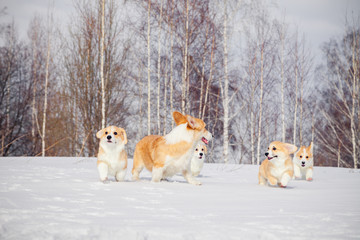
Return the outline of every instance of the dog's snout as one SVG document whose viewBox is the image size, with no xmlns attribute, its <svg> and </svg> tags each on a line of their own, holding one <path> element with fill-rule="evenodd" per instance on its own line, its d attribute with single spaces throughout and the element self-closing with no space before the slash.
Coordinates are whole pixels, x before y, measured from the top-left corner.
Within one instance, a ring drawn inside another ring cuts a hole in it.
<svg viewBox="0 0 360 240">
<path fill-rule="evenodd" d="M 108 135 L 107 138 L 109 140 L 113 137 L 110 135 Z"/>
<path fill-rule="evenodd" d="M 305 165 L 305 161 L 302 161 L 302 164 Z"/>
<path fill-rule="evenodd" d="M 203 153 L 198 154 L 201 156 L 203 156 Z"/>
<path fill-rule="evenodd" d="M 266 151 L 265 156 L 268 156 L 270 154 L 267 152 Z"/>
</svg>

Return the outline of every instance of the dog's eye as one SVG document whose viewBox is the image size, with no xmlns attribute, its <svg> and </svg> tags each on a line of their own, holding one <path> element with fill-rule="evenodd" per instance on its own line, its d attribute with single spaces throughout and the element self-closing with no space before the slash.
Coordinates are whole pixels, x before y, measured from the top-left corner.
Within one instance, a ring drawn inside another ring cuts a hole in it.
<svg viewBox="0 0 360 240">
<path fill-rule="evenodd" d="M 309 157 L 310 156 L 306 156 L 307 160 Z"/>
<path fill-rule="evenodd" d="M 117 132 L 114 132 L 114 135 L 117 135 Z"/>
<path fill-rule="evenodd" d="M 198 151 L 197 147 L 195 151 Z"/>
<path fill-rule="evenodd" d="M 275 151 L 276 149 L 276 147 L 272 147 L 274 148 L 271 150 Z"/>
<path fill-rule="evenodd" d="M 201 151 L 204 151 L 204 149 L 201 149 Z"/>
<path fill-rule="evenodd" d="M 109 132 L 105 132 L 105 135 L 109 134 L 107 133 Z"/>
<path fill-rule="evenodd" d="M 302 158 L 302 155 L 300 155 L 300 158 Z"/>
</svg>

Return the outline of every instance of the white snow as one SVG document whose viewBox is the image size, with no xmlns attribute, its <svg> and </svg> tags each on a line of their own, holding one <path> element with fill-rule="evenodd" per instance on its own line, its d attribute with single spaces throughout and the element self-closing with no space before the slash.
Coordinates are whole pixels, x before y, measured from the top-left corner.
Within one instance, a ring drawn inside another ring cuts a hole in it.
<svg viewBox="0 0 360 240">
<path fill-rule="evenodd" d="M 324 239 L 360 239 L 360 171 L 351 169 L 318 167 L 314 167 L 314 179 L 311 183 L 303 180 L 292 180 L 286 189 L 257 185 L 258 166 L 247 165 L 205 164 L 199 179 L 204 185 L 196 186 L 187 183 L 182 176 L 174 176 L 170 182 L 151 183 L 151 174 L 145 170 L 140 175 L 142 182 L 132 182 L 130 172 L 132 165 L 130 160 L 125 182 L 115 182 L 113 178 L 108 185 L 99 181 L 95 158 L 21 158 L 8 157 L 0 159 L 0 239 L 146 239 L 150 240 L 173 239 Z"/>
</svg>

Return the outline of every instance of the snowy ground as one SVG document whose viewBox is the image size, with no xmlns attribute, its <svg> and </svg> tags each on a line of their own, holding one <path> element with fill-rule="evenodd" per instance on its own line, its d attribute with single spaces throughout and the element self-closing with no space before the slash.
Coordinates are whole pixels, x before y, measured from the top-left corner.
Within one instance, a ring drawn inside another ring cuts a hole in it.
<svg viewBox="0 0 360 240">
<path fill-rule="evenodd" d="M 292 181 L 286 189 L 267 187 L 257 185 L 258 166 L 240 165 L 206 164 L 199 179 L 203 182 L 203 186 L 195 186 L 185 183 L 183 177 L 177 175 L 170 182 L 150 183 L 150 173 L 143 171 L 141 182 L 130 182 L 130 169 L 124 182 L 119 183 L 113 181 L 108 184 L 99 183 L 95 158 L 0 158 L 0 239 L 147 239 L 151 240 L 166 239 L 332 239 L 360 239 L 360 170 L 315 167 L 313 182 L 299 181 Z"/>
</svg>

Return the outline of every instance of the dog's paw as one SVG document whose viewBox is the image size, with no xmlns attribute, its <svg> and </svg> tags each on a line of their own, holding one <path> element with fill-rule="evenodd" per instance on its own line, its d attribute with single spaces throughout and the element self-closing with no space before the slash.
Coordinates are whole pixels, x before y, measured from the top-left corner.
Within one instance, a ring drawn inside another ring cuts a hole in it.
<svg viewBox="0 0 360 240">
<path fill-rule="evenodd" d="M 314 178 L 308 178 L 305 180 L 310 181 L 314 180 L 312 179 Z"/>
<path fill-rule="evenodd" d="M 102 183 L 107 184 L 111 183 L 110 182 L 108 178 L 104 179 L 106 180 L 102 180 Z"/>
</svg>

